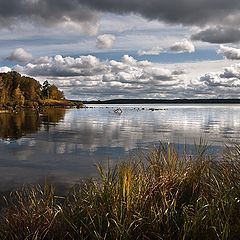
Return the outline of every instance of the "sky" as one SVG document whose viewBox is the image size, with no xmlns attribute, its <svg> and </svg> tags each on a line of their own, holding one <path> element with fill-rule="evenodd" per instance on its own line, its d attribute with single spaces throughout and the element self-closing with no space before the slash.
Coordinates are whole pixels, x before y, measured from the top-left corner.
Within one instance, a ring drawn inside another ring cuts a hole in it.
<svg viewBox="0 0 240 240">
<path fill-rule="evenodd" d="M 9 0 L 0 0 L 0 72 L 17 71 L 24 75 L 33 77 L 41 83 L 47 80 L 64 91 L 66 98 L 80 100 L 100 100 L 126 98 L 156 98 L 165 99 L 188 98 L 239 98 L 240 76 L 240 0 L 238 0 L 140 0 Z"/>
</svg>

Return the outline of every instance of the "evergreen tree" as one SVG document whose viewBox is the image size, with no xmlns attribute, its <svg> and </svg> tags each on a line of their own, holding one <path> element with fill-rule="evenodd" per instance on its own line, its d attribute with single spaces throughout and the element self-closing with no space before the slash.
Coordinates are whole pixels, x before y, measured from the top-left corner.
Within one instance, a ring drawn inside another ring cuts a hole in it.
<svg viewBox="0 0 240 240">
<path fill-rule="evenodd" d="M 48 81 L 47 80 L 45 81 L 44 82 L 42 86 L 41 95 L 43 99 L 49 99 L 49 91 L 50 85 Z"/>
</svg>

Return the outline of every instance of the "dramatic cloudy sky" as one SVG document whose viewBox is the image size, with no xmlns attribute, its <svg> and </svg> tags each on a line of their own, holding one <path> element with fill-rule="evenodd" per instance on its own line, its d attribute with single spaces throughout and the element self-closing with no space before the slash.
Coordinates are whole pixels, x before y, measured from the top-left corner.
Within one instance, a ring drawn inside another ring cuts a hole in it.
<svg viewBox="0 0 240 240">
<path fill-rule="evenodd" d="M 136 0 L 7 0 L 0 0 L 0 72 L 14 70 L 37 79 L 42 83 L 46 79 L 64 91 L 67 98 L 84 100 L 97 99 L 128 98 L 234 98 L 240 97 L 240 0 L 234 0 Z"/>
</svg>

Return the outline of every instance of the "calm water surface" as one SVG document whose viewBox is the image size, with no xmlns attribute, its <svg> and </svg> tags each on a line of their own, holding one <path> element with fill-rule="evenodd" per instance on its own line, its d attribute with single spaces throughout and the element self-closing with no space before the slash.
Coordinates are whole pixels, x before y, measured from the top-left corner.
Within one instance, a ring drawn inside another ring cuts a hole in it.
<svg viewBox="0 0 240 240">
<path fill-rule="evenodd" d="M 89 105 L 88 109 L 49 109 L 39 114 L 35 111 L 30 111 L 15 113 L 0 113 L 0 192 L 13 190 L 25 184 L 43 182 L 46 177 L 57 184 L 71 184 L 77 182 L 80 178 L 96 174 L 95 163 L 106 164 L 108 157 L 114 163 L 125 159 L 139 149 L 148 149 L 158 145 L 160 141 L 174 143 L 181 147 L 183 143 L 190 145 L 201 137 L 206 138 L 214 151 L 220 151 L 223 143 L 230 141 L 240 142 L 240 105 L 134 105 L 121 105 L 122 114 L 113 113 L 117 106 Z"/>
</svg>

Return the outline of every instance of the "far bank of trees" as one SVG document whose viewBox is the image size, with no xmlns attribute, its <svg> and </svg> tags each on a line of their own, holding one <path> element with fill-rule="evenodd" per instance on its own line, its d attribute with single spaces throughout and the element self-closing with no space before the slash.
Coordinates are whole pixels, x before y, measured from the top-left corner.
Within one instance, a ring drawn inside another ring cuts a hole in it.
<svg viewBox="0 0 240 240">
<path fill-rule="evenodd" d="M 51 101 L 49 100 L 58 101 L 56 100 L 63 101 L 65 98 L 63 92 L 58 89 L 55 85 L 49 84 L 47 80 L 42 85 L 36 80 L 30 77 L 22 76 L 18 72 L 13 71 L 13 72 L 4 73 L 0 73 L 0 107 L 37 107 L 45 104 L 43 103 Z"/>
</svg>

